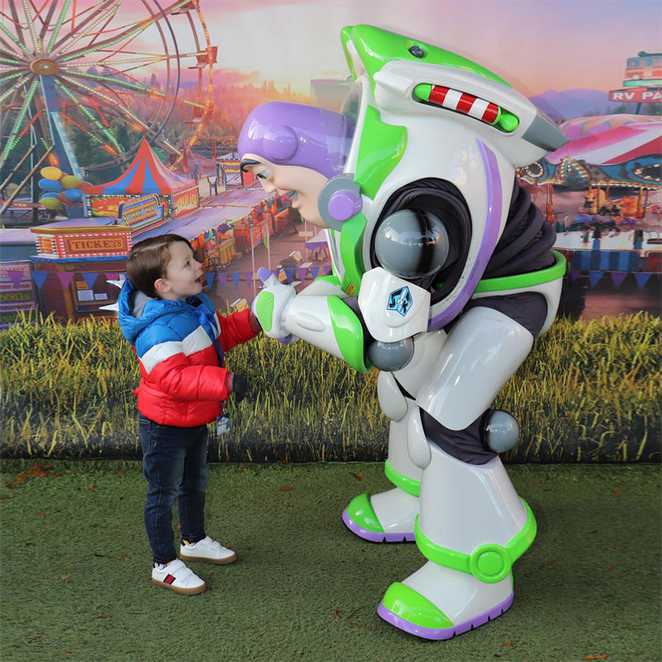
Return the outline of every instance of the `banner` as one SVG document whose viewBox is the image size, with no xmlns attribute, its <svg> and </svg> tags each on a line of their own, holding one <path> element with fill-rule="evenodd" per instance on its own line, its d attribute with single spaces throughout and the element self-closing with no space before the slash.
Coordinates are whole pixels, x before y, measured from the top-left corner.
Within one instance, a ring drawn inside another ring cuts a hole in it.
<svg viewBox="0 0 662 662">
<path fill-rule="evenodd" d="M 32 277 L 34 282 L 38 290 L 40 290 L 48 277 L 49 272 L 41 271 L 32 271 Z"/>
<path fill-rule="evenodd" d="M 88 287 L 88 289 L 93 289 L 93 287 L 96 281 L 99 274 L 98 273 L 88 272 L 84 272 L 83 275 L 85 281 Z"/>
<path fill-rule="evenodd" d="M 73 280 L 73 273 L 69 272 L 56 272 L 59 281 L 63 289 L 68 288 L 71 284 Z"/>
<path fill-rule="evenodd" d="M 628 272 L 623 272 L 615 271 L 611 273 L 611 279 L 613 284 L 616 288 L 620 287 L 625 279 L 628 275 Z"/>
<path fill-rule="evenodd" d="M 621 287 L 630 275 L 634 276 L 639 287 L 644 287 L 652 277 L 659 276 L 660 272 L 636 272 L 605 269 L 588 269 L 585 274 L 579 269 L 572 268 L 568 270 L 567 277 L 572 284 L 579 279 L 588 275 L 588 281 L 591 288 L 596 287 L 607 274 L 611 280 L 611 283 L 617 288 Z M 324 264 L 307 267 L 290 267 L 278 269 L 271 272 L 282 281 L 291 282 L 295 280 L 304 281 L 309 278 L 313 280 L 319 276 L 332 274 L 331 264 Z M 228 286 L 238 287 L 242 281 L 250 284 L 254 275 L 250 272 L 207 272 L 206 277 L 206 282 L 208 289 L 216 283 L 221 288 Z M 604 260 L 598 259 L 598 263 L 607 264 Z M 610 258 L 610 264 L 614 261 Z"/>
<path fill-rule="evenodd" d="M 10 269 L 5 272 L 7 276 L 14 286 L 14 287 L 18 287 L 24 278 L 24 271 L 15 269 Z"/>
</svg>

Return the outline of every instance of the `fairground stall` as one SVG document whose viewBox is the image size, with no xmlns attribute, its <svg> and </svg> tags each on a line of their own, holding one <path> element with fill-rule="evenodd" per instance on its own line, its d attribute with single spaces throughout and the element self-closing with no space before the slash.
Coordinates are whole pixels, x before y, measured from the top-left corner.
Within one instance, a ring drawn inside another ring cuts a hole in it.
<svg viewBox="0 0 662 662">
<path fill-rule="evenodd" d="M 654 211 L 659 208 L 662 195 L 662 121 L 656 116 L 621 114 L 578 118 L 564 122 L 560 127 L 568 141 L 564 146 L 524 169 L 522 174 L 525 181 L 547 189 L 547 220 L 555 223 L 557 234 L 556 248 L 565 254 L 568 260 L 568 276 L 572 280 L 585 276 L 591 289 L 608 278 L 616 289 L 634 282 L 641 289 L 660 276 L 661 257 L 660 232 L 662 228 Z M 571 200 L 575 200 L 574 214 L 567 202 Z M 557 211 L 565 206 L 565 212 Z"/>
<path fill-rule="evenodd" d="M 119 216 L 119 205 L 129 202 L 136 197 L 151 194 L 158 196 L 162 206 L 164 217 L 178 217 L 200 206 L 198 186 L 194 180 L 178 176 L 166 168 L 152 149 L 144 137 L 134 158 L 124 173 L 114 180 L 100 185 L 87 185 L 83 188 L 91 214 L 95 216 Z"/>
<path fill-rule="evenodd" d="M 224 192 L 215 198 L 213 202 L 179 219 L 169 221 L 157 230 L 145 232 L 140 238 L 146 238 L 169 232 L 174 232 L 190 240 L 199 258 L 203 261 L 205 270 L 211 273 L 226 269 L 237 255 L 250 250 L 249 243 L 243 233 L 249 231 L 249 226 L 258 216 L 258 210 L 271 209 L 275 203 L 273 197 L 267 195 L 261 188 L 236 188 Z M 254 225 L 253 230 L 255 239 L 254 246 L 261 242 L 268 241 L 270 230 L 267 221 L 267 217 L 263 215 L 260 222 Z M 285 205 L 288 200 L 280 200 L 278 204 Z M 286 213 L 290 208 L 284 208 Z"/>
<path fill-rule="evenodd" d="M 37 255 L 32 258 L 33 278 L 37 291 L 37 298 L 41 312 L 45 314 L 53 313 L 57 318 L 75 320 L 83 316 L 113 316 L 101 307 L 116 301 L 117 291 L 107 280 L 116 280 L 125 269 L 127 255 L 132 243 L 132 228 L 127 225 L 120 225 L 116 217 L 98 217 L 94 218 L 71 219 L 31 228 L 37 247 Z"/>
<path fill-rule="evenodd" d="M 21 311 L 28 312 L 35 310 L 36 306 L 36 301 L 31 274 L 31 266 L 30 257 L 34 255 L 36 250 L 33 236 L 29 229 L 0 229 L 0 329 L 4 329 L 13 324 Z"/>
<path fill-rule="evenodd" d="M 256 207 L 264 210 L 283 206 L 279 214 L 289 212 L 289 199 L 279 199 L 277 203 L 260 188 L 238 189 L 224 192 L 209 206 L 199 208 L 183 216 L 164 220 L 158 196 L 152 194 L 126 199 L 118 205 L 119 216 L 71 219 L 32 228 L 32 236 L 36 241 L 37 255 L 32 257 L 33 280 L 36 287 L 39 308 L 43 314 L 54 313 L 58 318 L 76 320 L 83 316 L 106 317 L 116 314 L 109 307 L 117 301 L 118 289 L 111 281 L 120 282 L 124 276 L 127 256 L 133 244 L 142 239 L 170 232 L 176 233 L 190 240 L 207 273 L 208 287 L 214 282 L 217 273 L 231 269 L 230 264 L 237 254 L 235 228 L 252 220 Z M 268 245 L 269 230 L 267 214 L 263 211 L 261 238 Z"/>
</svg>

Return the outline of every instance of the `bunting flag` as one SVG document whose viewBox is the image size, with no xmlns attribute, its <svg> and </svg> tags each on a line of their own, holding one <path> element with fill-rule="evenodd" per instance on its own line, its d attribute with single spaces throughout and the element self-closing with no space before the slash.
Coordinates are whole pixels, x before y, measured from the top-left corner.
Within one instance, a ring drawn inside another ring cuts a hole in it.
<svg viewBox="0 0 662 662">
<path fill-rule="evenodd" d="M 631 257 L 633 253 L 625 251 L 619 251 L 616 257 L 616 263 L 615 267 L 617 272 L 625 272 L 632 271 L 631 266 L 632 261 Z"/>
<path fill-rule="evenodd" d="M 614 271 L 610 274 L 613 285 L 617 288 L 621 286 L 628 274 L 627 272 L 619 271 Z"/>
<path fill-rule="evenodd" d="M 575 263 L 574 257 L 576 256 L 578 260 L 577 268 L 582 271 L 589 271 L 591 267 L 591 260 L 592 254 L 588 251 L 584 251 L 576 253 L 573 257 L 573 266 L 575 266 L 574 261 Z"/>
<path fill-rule="evenodd" d="M 611 256 L 609 252 L 605 251 L 600 251 L 598 254 L 598 269 L 605 271 L 609 270 L 610 266 L 610 258 Z"/>
<path fill-rule="evenodd" d="M 590 285 L 591 288 L 595 287 L 602 279 L 604 275 L 604 271 L 591 271 L 589 275 Z"/>
<path fill-rule="evenodd" d="M 639 272 L 634 274 L 637 285 L 640 288 L 644 288 L 647 283 L 653 274 L 650 272 Z"/>
<path fill-rule="evenodd" d="M 14 287 L 18 287 L 24 278 L 24 271 L 15 269 L 9 269 L 5 272 L 7 276 L 12 283 Z"/>
<path fill-rule="evenodd" d="M 651 277 L 660 276 L 659 272 L 654 271 L 640 272 L 633 272 L 628 269 L 620 270 L 614 268 L 617 263 L 622 264 L 623 258 L 615 254 L 607 256 L 608 261 L 604 258 L 595 256 L 596 266 L 601 265 L 608 268 L 593 268 L 584 270 L 573 267 L 568 270 L 567 277 L 570 283 L 574 284 L 581 278 L 587 276 L 591 288 L 595 287 L 606 275 L 610 278 L 613 285 L 618 288 L 624 283 L 629 275 L 633 274 L 637 280 L 639 287 L 644 287 Z M 307 267 L 289 267 L 271 271 L 281 282 L 290 283 L 296 280 L 303 281 L 309 276 L 314 279 L 321 275 L 327 275 L 332 273 L 331 265 L 324 264 Z M 211 272 L 206 274 L 207 288 L 211 287 L 215 282 L 222 288 L 230 285 L 237 287 L 245 280 L 249 285 L 254 277 L 252 272 Z M 590 259 L 591 253 L 586 251 L 586 256 Z"/>
<path fill-rule="evenodd" d="M 88 287 L 88 289 L 93 289 L 93 287 L 96 281 L 99 274 L 98 273 L 88 272 L 84 272 L 83 275 L 85 281 Z"/>
<path fill-rule="evenodd" d="M 639 252 L 633 250 L 615 251 L 593 250 L 595 251 L 584 250 L 566 253 L 566 256 L 570 263 L 570 268 L 576 270 L 585 272 L 592 271 L 605 271 L 636 272 L 640 269 L 646 267 L 651 259 L 650 256 L 643 258 Z M 655 271 L 655 269 L 648 267 L 646 271 Z"/>
<path fill-rule="evenodd" d="M 119 280 L 119 273 L 115 272 L 106 272 L 105 276 L 107 280 Z"/>
<path fill-rule="evenodd" d="M 69 272 L 56 272 L 59 281 L 63 289 L 68 288 L 71 284 L 73 280 L 73 273 Z"/>
<path fill-rule="evenodd" d="M 47 278 L 48 278 L 49 272 L 45 271 L 32 271 L 32 277 L 34 282 L 38 289 L 39 290 L 42 288 Z"/>
</svg>

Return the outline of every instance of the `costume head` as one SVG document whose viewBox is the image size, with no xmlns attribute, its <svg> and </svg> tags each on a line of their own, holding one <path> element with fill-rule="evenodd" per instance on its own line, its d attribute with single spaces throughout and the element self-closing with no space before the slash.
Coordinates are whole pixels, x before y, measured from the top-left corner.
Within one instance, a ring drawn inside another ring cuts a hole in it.
<svg viewBox="0 0 662 662">
<path fill-rule="evenodd" d="M 274 101 L 254 109 L 245 122 L 239 138 L 238 149 L 241 156 L 242 169 L 252 171 L 267 191 L 288 192 L 292 198 L 292 205 L 307 220 L 317 225 L 325 225 L 319 213 L 317 201 L 328 180 L 342 172 L 353 135 L 353 126 L 347 117 L 339 113 L 301 105 Z"/>
</svg>

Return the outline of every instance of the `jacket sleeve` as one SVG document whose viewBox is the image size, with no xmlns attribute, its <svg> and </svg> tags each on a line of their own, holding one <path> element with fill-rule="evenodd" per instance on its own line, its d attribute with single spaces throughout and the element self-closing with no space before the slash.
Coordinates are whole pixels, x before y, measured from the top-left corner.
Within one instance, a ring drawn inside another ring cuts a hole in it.
<svg viewBox="0 0 662 662">
<path fill-rule="evenodd" d="M 236 345 L 248 341 L 257 335 L 259 331 L 254 330 L 249 321 L 250 315 L 250 309 L 247 309 L 224 316 L 217 311 L 221 332 L 219 338 L 222 349 L 225 353 Z"/>
<path fill-rule="evenodd" d="M 144 379 L 147 385 L 152 384 L 159 390 L 177 399 L 189 401 L 202 400 L 214 400 L 223 401 L 228 399 L 230 393 L 226 384 L 227 370 L 222 367 L 207 365 L 191 365 L 184 351 L 182 340 L 170 327 L 160 325 L 147 328 L 140 336 L 135 349 L 144 370 Z"/>
</svg>

